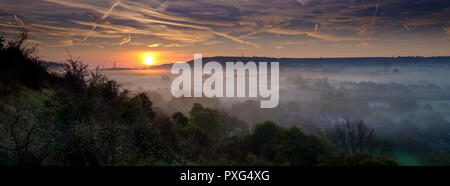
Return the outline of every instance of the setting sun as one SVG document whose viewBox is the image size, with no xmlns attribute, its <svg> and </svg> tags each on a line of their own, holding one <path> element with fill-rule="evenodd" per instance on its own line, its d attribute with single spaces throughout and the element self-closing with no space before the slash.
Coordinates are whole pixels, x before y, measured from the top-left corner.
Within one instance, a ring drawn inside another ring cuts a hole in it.
<svg viewBox="0 0 450 186">
<path fill-rule="evenodd" d="M 148 66 L 153 65 L 155 62 L 154 58 L 151 54 L 147 54 L 144 58 L 144 64 Z"/>
</svg>

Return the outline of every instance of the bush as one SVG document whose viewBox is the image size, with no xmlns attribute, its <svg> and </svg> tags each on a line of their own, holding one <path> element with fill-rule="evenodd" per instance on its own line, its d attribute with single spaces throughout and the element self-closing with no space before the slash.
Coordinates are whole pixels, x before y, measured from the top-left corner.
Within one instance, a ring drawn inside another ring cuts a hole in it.
<svg viewBox="0 0 450 186">
<path fill-rule="evenodd" d="M 0 64 L 3 68 L 0 68 L 0 84 L 2 84 L 2 89 L 1 93 L 5 94 L 10 94 L 16 92 L 19 85 L 34 89 L 38 89 L 42 88 L 44 80 L 48 79 L 49 77 L 46 69 L 41 65 L 41 61 L 36 58 L 31 56 L 35 51 L 35 47 L 28 48 L 23 45 L 28 37 L 28 33 L 25 29 L 20 36 L 15 40 L 5 43 L 5 39 L 2 37 L 0 37 L 0 60 L 1 58 Z"/>
<path fill-rule="evenodd" d="M 328 148 L 319 138 L 305 134 L 297 127 L 283 128 L 278 126 L 272 122 L 268 121 L 261 124 L 256 124 L 252 132 L 247 137 L 247 143 L 252 153 L 260 155 L 269 162 L 273 162 L 282 165 L 292 165 L 311 166 L 317 164 L 321 156 L 328 156 Z"/>
</svg>

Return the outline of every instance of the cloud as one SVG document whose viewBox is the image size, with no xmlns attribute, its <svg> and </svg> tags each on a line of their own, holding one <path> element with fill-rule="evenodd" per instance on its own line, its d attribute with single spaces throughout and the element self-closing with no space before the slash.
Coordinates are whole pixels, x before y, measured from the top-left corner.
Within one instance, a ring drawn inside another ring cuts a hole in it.
<svg viewBox="0 0 450 186">
<path fill-rule="evenodd" d="M 163 47 L 183 47 L 188 46 L 186 44 L 174 43 L 171 44 L 163 45 Z"/>
<path fill-rule="evenodd" d="M 360 41 L 359 43 L 353 44 L 329 44 L 328 46 L 340 48 L 355 48 L 366 47 L 370 45 L 368 43 L 364 41 Z"/>
<path fill-rule="evenodd" d="M 155 10 L 160 11 L 166 11 L 166 9 L 167 9 L 169 5 L 169 1 L 167 1 L 165 2 L 160 4 L 160 6 Z"/>
<path fill-rule="evenodd" d="M 398 1 L 385 1 L 373 0 L 361 1 L 339 0 L 290 0 L 268 1 L 248 0 L 242 1 L 204 0 L 180 1 L 154 0 L 141 0 L 137 1 L 125 0 L 101 0 L 97 1 L 87 0 L 44 0 L 40 1 L 24 0 L 1 2 L 2 12 L 0 16 L 0 28 L 1 32 L 14 33 L 19 31 L 25 19 L 31 34 L 43 41 L 57 45 L 61 45 L 61 40 L 72 40 L 75 45 L 85 44 L 94 47 L 99 41 L 104 46 L 111 47 L 119 45 L 146 47 L 150 44 L 159 44 L 158 47 L 208 46 L 220 44 L 227 46 L 236 45 L 241 48 L 262 48 L 263 44 L 288 47 L 280 43 L 302 44 L 307 43 L 322 43 L 326 45 L 356 45 L 364 46 L 363 41 L 368 41 L 381 39 L 392 40 L 398 40 L 409 35 L 399 31 L 399 24 L 405 30 L 416 33 L 421 36 L 426 35 L 443 34 L 441 29 L 426 29 L 432 26 L 444 28 L 444 32 L 448 34 L 450 4 L 449 0 L 419 1 L 410 0 Z M 30 6 L 22 6 L 24 1 Z M 429 30 L 429 32 L 419 32 L 422 30 Z"/>
<path fill-rule="evenodd" d="M 376 23 L 377 15 L 379 6 L 378 2 L 375 6 L 375 9 L 373 15 L 370 20 L 368 24 L 367 25 L 363 25 L 358 33 L 358 34 L 368 36 L 366 35 L 374 34 L 375 32 L 375 28 L 374 28 Z"/>
<path fill-rule="evenodd" d="M 58 44 L 56 45 L 48 46 L 51 47 L 67 47 L 74 46 L 73 40 L 59 40 Z"/>
<path fill-rule="evenodd" d="M 297 0 L 297 2 L 301 4 L 303 6 L 307 6 L 308 4 L 308 0 Z"/>
<path fill-rule="evenodd" d="M 347 41 L 362 40 L 360 39 L 362 38 L 358 37 L 340 36 L 332 33 L 322 32 L 315 32 L 311 30 L 310 31 L 302 29 L 295 29 L 277 28 L 273 28 L 273 29 L 266 30 L 271 33 L 281 34 L 286 35 L 305 35 L 314 38 L 327 41 Z"/>
<path fill-rule="evenodd" d="M 148 45 L 149 48 L 152 48 L 161 46 L 161 44 L 159 43 L 156 43 Z"/>
<path fill-rule="evenodd" d="M 403 26 L 405 30 L 410 31 L 412 30 L 408 27 L 409 26 L 405 24 L 401 25 Z"/>
<path fill-rule="evenodd" d="M 123 38 L 121 42 L 118 44 L 121 46 L 131 41 L 131 34 L 128 34 L 128 36 Z"/>
<path fill-rule="evenodd" d="M 47 25 L 40 24 L 36 24 L 32 23 L 28 29 L 29 29 L 30 33 L 33 33 L 34 35 L 47 36 L 56 36 L 68 38 L 78 41 L 82 41 L 82 39 L 78 39 L 77 37 L 83 36 L 83 33 L 87 33 L 88 29 L 77 28 L 73 27 L 63 27 Z M 123 35 L 114 34 L 108 33 L 104 33 L 96 31 L 92 31 L 91 35 L 92 37 L 103 38 L 114 38 L 123 37 Z"/>
<path fill-rule="evenodd" d="M 119 5 L 120 1 L 118 0 L 103 14 L 103 16 L 99 18 L 97 17 L 95 17 L 97 23 L 105 23 L 105 20 L 114 8 Z M 94 24 L 91 29 L 85 36 L 81 41 L 85 41 L 91 34 L 97 26 L 97 24 Z M 119 44 L 121 45 L 124 43 Z"/>
<path fill-rule="evenodd" d="M 18 15 L 14 15 L 14 19 L 19 23 L 21 27 L 25 27 L 25 25 L 23 21 L 16 16 Z"/>
<path fill-rule="evenodd" d="M 247 41 L 245 41 L 241 39 L 225 34 L 218 32 L 214 32 L 214 34 L 218 35 L 223 37 L 234 41 L 242 44 L 246 44 L 251 45 L 257 48 L 261 47 L 260 46 L 259 44 Z"/>
<path fill-rule="evenodd" d="M 150 48 L 163 47 L 168 48 L 175 47 L 175 48 L 188 46 L 190 44 L 182 43 L 171 43 L 167 44 L 157 43 L 152 43 L 154 44 L 149 44 L 148 47 Z M 206 43 L 205 45 L 207 45 Z"/>
<path fill-rule="evenodd" d="M 208 41 L 203 44 L 207 46 L 221 44 L 224 42 L 222 41 L 212 40 L 214 41 Z"/>
<path fill-rule="evenodd" d="M 120 1 L 120 6 L 126 9 L 126 11 L 114 12 L 110 11 L 116 6 L 115 4 L 109 9 L 105 15 L 110 15 L 122 19 L 127 19 L 146 24 L 152 24 L 152 23 L 196 29 L 206 31 L 212 34 L 226 38 L 239 43 L 252 45 L 256 46 L 258 45 L 248 41 L 244 41 L 240 39 L 225 33 L 217 31 L 208 26 L 198 25 L 201 24 L 207 24 L 225 26 L 234 24 L 228 24 L 220 21 L 216 22 L 205 20 L 200 20 L 192 18 L 181 17 L 159 12 L 154 9 L 142 4 L 134 2 Z M 62 0 L 45 0 L 47 1 L 71 7 L 75 7 L 82 8 L 94 11 L 102 8 L 97 6 L 74 2 Z M 159 32 L 153 35 L 167 35 L 164 33 Z M 89 37 L 91 32 L 89 32 L 82 41 Z M 183 39 L 183 37 L 173 37 L 173 39 Z M 96 23 L 91 30 L 93 30 L 98 26 Z M 154 19 L 146 16 L 156 17 L 161 19 Z M 172 30 L 173 32 L 177 32 Z"/>
</svg>

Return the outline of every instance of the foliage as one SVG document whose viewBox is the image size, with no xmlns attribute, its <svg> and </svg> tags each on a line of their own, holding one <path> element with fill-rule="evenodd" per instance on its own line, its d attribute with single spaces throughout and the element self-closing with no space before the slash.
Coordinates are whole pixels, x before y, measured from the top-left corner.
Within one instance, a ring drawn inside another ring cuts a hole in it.
<svg viewBox="0 0 450 186">
<path fill-rule="evenodd" d="M 209 108 L 205 108 L 201 105 L 197 103 L 196 102 L 189 113 L 190 115 L 190 120 L 191 124 L 195 125 L 202 129 L 203 130 L 213 138 L 218 138 L 221 134 L 222 136 L 222 125 L 218 111 Z"/>
<path fill-rule="evenodd" d="M 24 86 L 28 88 L 37 89 L 43 86 L 44 80 L 48 78 L 48 74 L 45 68 L 41 66 L 38 58 L 31 56 L 35 51 L 36 47 L 28 48 L 24 46 L 24 42 L 28 37 L 28 31 L 24 30 L 20 36 L 15 40 L 10 41 L 6 43 L 4 38 L 0 36 L 0 64 L 3 68 L 0 68 L 0 83 L 2 84 L 0 94 L 5 96 L 13 93 L 17 93 L 18 88 L 20 88 L 16 86 L 19 84 Z"/>
<path fill-rule="evenodd" d="M 349 154 L 360 153 L 367 153 L 378 156 L 387 156 L 392 155 L 392 145 L 388 142 L 377 137 L 375 134 L 374 130 L 370 128 L 361 121 L 357 122 L 348 121 L 344 124 L 340 124 L 336 125 L 334 129 L 328 131 L 328 138 L 344 151 Z"/>
<path fill-rule="evenodd" d="M 247 136 L 247 143 L 252 153 L 263 156 L 263 157 L 271 162 L 283 165 L 298 165 L 309 166 L 317 164 L 320 156 L 328 156 L 326 147 L 321 140 L 316 137 L 304 134 L 298 127 L 283 128 L 278 126 L 272 122 L 268 121 L 254 126 L 253 132 Z"/>
<path fill-rule="evenodd" d="M 349 166 L 353 167 L 362 166 L 396 166 L 399 164 L 398 163 L 386 156 L 374 157 L 371 155 L 367 153 L 363 153 L 357 152 L 359 153 L 349 154 L 344 152 L 340 152 L 335 154 L 331 157 L 322 161 L 320 165 L 325 166 Z"/>
<path fill-rule="evenodd" d="M 189 118 L 185 116 L 182 112 L 177 112 L 173 114 L 172 114 L 171 118 L 173 122 L 180 126 L 181 127 L 186 127 L 188 125 L 189 119 Z"/>
<path fill-rule="evenodd" d="M 249 132 L 246 123 L 221 111 L 206 107 L 196 103 L 191 108 L 187 117 L 181 111 L 170 115 L 156 109 L 147 95 L 143 93 L 134 94 L 121 88 L 119 84 L 103 75 L 98 68 L 94 71 L 90 71 L 87 65 L 70 57 L 61 73 L 50 73 L 37 58 L 30 56 L 34 49 L 26 49 L 22 45 L 26 39 L 26 32 L 19 40 L 6 43 L 4 39 L 0 38 L 0 58 L 2 58 L 0 81 L 1 94 L 0 101 L 0 165 L 66 165 L 89 166 L 116 165 L 297 165 L 308 166 L 321 164 L 337 153 L 336 147 L 324 139 L 305 134 L 297 127 L 284 128 L 272 122 L 265 122 L 254 126 L 253 130 Z M 377 165 L 381 160 L 363 156 L 366 164 Z M 347 155 L 341 162 L 347 159 L 353 156 Z"/>
<path fill-rule="evenodd" d="M 427 166 L 450 166 L 450 153 L 448 152 L 440 152 L 432 151 L 430 152 L 425 154 L 421 157 L 419 161 L 422 165 Z"/>
</svg>

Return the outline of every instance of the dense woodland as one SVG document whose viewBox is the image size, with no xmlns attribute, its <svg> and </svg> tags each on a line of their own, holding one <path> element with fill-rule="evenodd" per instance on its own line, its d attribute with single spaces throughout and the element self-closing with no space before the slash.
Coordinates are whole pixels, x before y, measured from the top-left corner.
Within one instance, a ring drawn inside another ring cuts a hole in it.
<svg viewBox="0 0 450 186">
<path fill-rule="evenodd" d="M 283 127 L 271 121 L 264 121 L 248 124 L 241 118 L 230 115 L 226 112 L 195 103 L 187 114 L 182 112 L 166 112 L 153 105 L 159 100 L 152 100 L 144 93 L 136 93 L 123 89 L 117 82 L 110 80 L 98 70 L 91 70 L 81 62 L 69 56 L 61 71 L 51 71 L 44 66 L 46 62 L 39 59 L 33 48 L 23 46 L 28 34 L 24 32 L 17 40 L 6 41 L 2 36 L 0 43 L 0 165 L 72 165 L 91 166 L 114 165 L 286 165 L 309 166 L 394 166 L 398 163 L 391 158 L 393 146 L 381 138 L 363 122 L 347 120 L 345 124 L 339 125 L 322 135 L 306 134 L 298 126 Z M 429 165 L 449 158 L 448 154 L 434 153 L 424 157 L 424 165 Z"/>
</svg>

